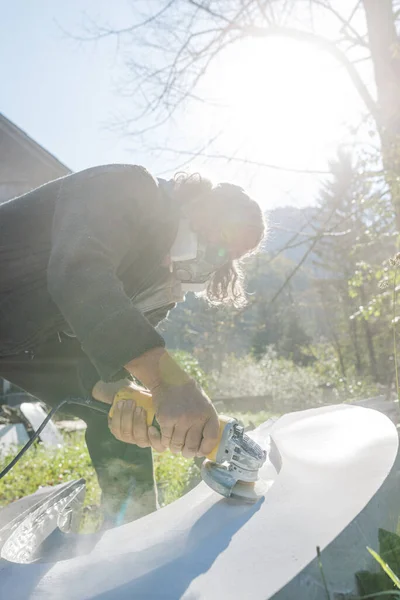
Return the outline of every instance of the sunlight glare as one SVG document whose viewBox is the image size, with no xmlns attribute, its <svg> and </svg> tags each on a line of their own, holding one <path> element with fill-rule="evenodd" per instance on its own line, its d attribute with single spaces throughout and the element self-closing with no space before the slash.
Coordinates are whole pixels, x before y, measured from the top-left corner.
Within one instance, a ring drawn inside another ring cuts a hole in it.
<svg viewBox="0 0 400 600">
<path fill-rule="evenodd" d="M 353 112 L 360 110 L 360 102 L 344 71 L 333 58 L 312 46 L 285 39 L 253 40 L 240 42 L 228 52 L 224 53 L 205 78 L 204 91 L 221 105 L 209 111 L 211 131 L 220 129 L 223 122 L 227 125 L 224 135 L 224 145 L 237 148 L 239 144 L 243 153 L 254 160 L 269 160 L 289 166 L 310 166 L 313 160 L 317 169 L 320 165 L 319 154 L 322 149 L 338 143 L 343 133 L 343 125 L 354 118 Z"/>
</svg>

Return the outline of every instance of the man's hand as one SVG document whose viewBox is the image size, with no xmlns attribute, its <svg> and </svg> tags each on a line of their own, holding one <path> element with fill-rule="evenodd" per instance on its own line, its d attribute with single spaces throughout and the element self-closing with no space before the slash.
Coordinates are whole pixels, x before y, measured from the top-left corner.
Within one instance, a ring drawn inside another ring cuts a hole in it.
<svg viewBox="0 0 400 600">
<path fill-rule="evenodd" d="M 157 450 L 169 448 L 175 453 L 181 452 L 184 457 L 204 456 L 213 450 L 218 440 L 219 425 L 218 416 L 212 403 L 205 393 L 199 387 L 194 380 L 187 375 L 163 348 L 156 348 L 133 360 L 125 368 L 151 390 L 156 416 L 161 429 L 161 434 L 154 428 L 149 428 L 149 440 L 151 431 L 151 445 Z"/>
<path fill-rule="evenodd" d="M 148 428 L 146 411 L 141 407 L 137 407 L 134 400 L 121 400 L 115 405 L 112 417 L 109 420 L 109 426 L 111 431 L 116 438 L 123 442 L 136 445 L 142 448 L 151 447 L 159 452 L 163 452 L 166 448 L 162 445 L 158 429 L 152 426 Z"/>
<path fill-rule="evenodd" d="M 113 414 L 109 421 L 109 427 L 114 436 L 119 440 L 126 443 L 134 444 L 142 448 L 151 446 L 156 450 L 160 452 L 164 452 L 165 448 L 161 443 L 159 431 L 154 427 L 147 428 L 146 413 L 144 409 L 137 407 L 134 401 L 119 401 L 114 408 Z M 95 399 L 109 404 L 113 403 L 115 394 L 123 387 L 135 390 L 140 389 L 128 379 L 124 379 L 116 382 L 108 383 L 101 381 L 97 382 L 92 391 L 92 395 Z"/>
<path fill-rule="evenodd" d="M 196 456 L 204 456 L 211 452 L 217 443 L 219 428 L 218 417 L 214 407 L 209 399 L 192 379 L 182 386 L 176 387 L 162 384 L 152 390 L 152 395 L 156 413 L 156 417 L 161 429 L 161 443 L 164 448 L 170 448 L 173 453 L 180 453 L 188 459 Z"/>
</svg>

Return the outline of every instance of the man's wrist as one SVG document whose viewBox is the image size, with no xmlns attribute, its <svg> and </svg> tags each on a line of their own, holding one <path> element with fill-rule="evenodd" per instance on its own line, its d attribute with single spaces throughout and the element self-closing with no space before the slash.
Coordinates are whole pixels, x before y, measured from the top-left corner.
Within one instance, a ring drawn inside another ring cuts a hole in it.
<svg viewBox="0 0 400 600">
<path fill-rule="evenodd" d="M 125 365 L 125 369 L 129 372 L 145 386 L 151 391 L 162 384 L 177 386 L 187 383 L 190 379 L 188 375 L 183 371 L 166 350 L 162 347 L 157 347 L 146 352 L 142 355 L 134 359 Z"/>
<path fill-rule="evenodd" d="M 102 381 L 98 381 L 93 388 L 91 393 L 92 397 L 97 400 L 112 404 L 115 395 L 120 388 L 129 386 L 133 383 L 129 379 L 125 378 L 115 382 L 111 382 L 107 383 Z"/>
</svg>

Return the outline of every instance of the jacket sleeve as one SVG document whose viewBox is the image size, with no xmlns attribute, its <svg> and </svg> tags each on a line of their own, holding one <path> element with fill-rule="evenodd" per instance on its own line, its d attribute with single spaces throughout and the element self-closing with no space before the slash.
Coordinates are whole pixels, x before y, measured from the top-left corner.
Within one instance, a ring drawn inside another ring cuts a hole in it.
<svg viewBox="0 0 400 600">
<path fill-rule="evenodd" d="M 108 167 L 99 167 L 64 178 L 61 183 L 55 209 L 52 236 L 52 247 L 49 260 L 47 278 L 49 292 L 103 381 L 109 381 L 130 361 L 152 348 L 166 345 L 163 339 L 127 296 L 118 275 L 118 268 L 128 252 L 134 252 L 135 236 L 140 229 L 143 210 L 147 205 L 150 211 L 157 191 L 155 180 L 142 168 L 128 165 L 117 165 Z"/>
</svg>

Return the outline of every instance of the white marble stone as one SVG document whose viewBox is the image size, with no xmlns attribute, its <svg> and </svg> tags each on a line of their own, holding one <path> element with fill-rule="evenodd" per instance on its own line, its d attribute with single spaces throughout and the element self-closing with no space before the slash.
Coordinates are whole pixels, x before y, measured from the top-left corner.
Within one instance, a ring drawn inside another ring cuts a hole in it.
<svg viewBox="0 0 400 600">
<path fill-rule="evenodd" d="M 0 454 L 7 454 L 12 451 L 17 449 L 24 444 L 29 440 L 29 436 L 24 425 L 22 423 L 13 424 L 5 425 L 0 424 Z"/>
<path fill-rule="evenodd" d="M 47 414 L 39 403 L 27 402 L 21 404 L 19 407 L 24 416 L 32 426 L 35 431 L 37 430 L 47 416 Z M 39 436 L 41 441 L 45 446 L 61 446 L 65 444 L 61 433 L 57 428 L 54 422 L 50 420 Z"/>
<path fill-rule="evenodd" d="M 184 497 L 163 509 L 140 520 L 106 532 L 89 553 L 56 563 L 17 565 L 0 561 L 0 577 L 2 597 L 12 600 L 82 599 L 121 600 L 141 599 L 232 600 L 276 598 L 280 600 L 313 600 L 325 597 L 315 566 L 316 545 L 329 554 L 331 562 L 326 563 L 327 576 L 332 589 L 352 589 L 355 569 L 366 567 L 363 552 L 366 545 L 376 546 L 377 527 L 393 528 L 398 516 L 397 501 L 399 488 L 397 472 L 393 467 L 398 448 L 397 430 L 389 419 L 377 411 L 348 405 L 341 405 L 292 413 L 256 429 L 251 435 L 262 445 L 270 433 L 281 453 L 282 467 L 278 476 L 268 464 L 262 470 L 262 477 L 276 476 L 275 482 L 264 499 L 252 506 L 234 503 L 219 496 L 202 483 Z"/>
</svg>

